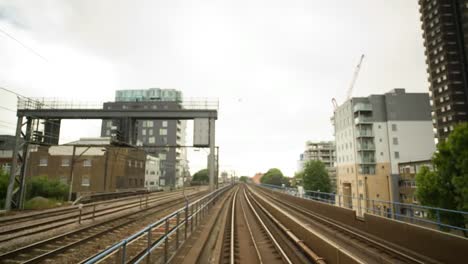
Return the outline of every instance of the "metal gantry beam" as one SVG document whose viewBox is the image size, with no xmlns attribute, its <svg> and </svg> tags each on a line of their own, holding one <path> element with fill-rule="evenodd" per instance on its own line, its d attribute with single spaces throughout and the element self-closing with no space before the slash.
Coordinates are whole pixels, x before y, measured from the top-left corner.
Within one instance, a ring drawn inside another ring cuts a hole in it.
<svg viewBox="0 0 468 264">
<path fill-rule="evenodd" d="M 27 166 L 27 158 L 29 150 L 29 144 L 33 141 L 32 134 L 32 124 L 34 120 L 49 119 L 59 120 L 66 119 L 118 119 L 127 118 L 131 124 L 130 129 L 130 134 L 127 143 L 134 144 L 136 140 L 136 132 L 134 122 L 138 120 L 192 120 L 196 118 L 205 118 L 209 120 L 209 145 L 210 149 L 209 162 L 209 174 L 210 190 L 216 189 L 215 178 L 215 122 L 217 119 L 217 110 L 197 109 L 159 110 L 147 109 L 109 110 L 111 109 L 58 109 L 54 108 L 48 109 L 41 108 L 31 109 L 23 109 L 19 108 L 17 112 L 18 119 L 16 130 L 16 143 L 13 152 L 13 156 L 9 182 L 5 203 L 5 210 L 9 210 L 13 208 L 22 208 L 25 198 L 25 193 Z M 27 122 L 23 123 L 23 118 L 27 118 Z M 25 132 L 23 134 L 23 129 L 26 124 Z M 17 169 L 20 164 L 20 170 Z"/>
</svg>

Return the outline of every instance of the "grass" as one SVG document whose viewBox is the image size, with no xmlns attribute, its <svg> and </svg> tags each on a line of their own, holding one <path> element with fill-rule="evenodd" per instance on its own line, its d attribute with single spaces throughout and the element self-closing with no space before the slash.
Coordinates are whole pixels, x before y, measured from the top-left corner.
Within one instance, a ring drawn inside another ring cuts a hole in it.
<svg viewBox="0 0 468 264">
<path fill-rule="evenodd" d="M 26 209 L 33 210 L 37 210 L 53 208 L 57 207 L 62 206 L 64 202 L 60 200 L 43 198 L 44 197 L 34 197 L 26 202 L 24 208 Z"/>
</svg>

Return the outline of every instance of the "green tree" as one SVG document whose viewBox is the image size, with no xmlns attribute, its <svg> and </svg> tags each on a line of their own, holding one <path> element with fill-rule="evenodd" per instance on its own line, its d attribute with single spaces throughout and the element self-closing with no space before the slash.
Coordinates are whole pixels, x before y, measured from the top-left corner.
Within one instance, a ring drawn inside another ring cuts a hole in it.
<svg viewBox="0 0 468 264">
<path fill-rule="evenodd" d="M 261 179 L 260 178 L 261 183 L 275 185 L 280 186 L 284 183 L 287 187 L 289 184 L 288 178 L 284 176 L 282 172 L 279 169 L 275 168 L 271 168 L 273 169 L 269 169 L 267 173 L 265 173 Z"/>
<path fill-rule="evenodd" d="M 8 186 L 9 182 L 9 174 L 0 168 L 0 208 L 4 208 L 4 204 L 6 196 Z"/>
<path fill-rule="evenodd" d="M 202 169 L 194 174 L 192 178 L 192 182 L 195 182 L 201 184 L 205 184 L 209 183 L 209 180 L 208 169 Z"/>
<path fill-rule="evenodd" d="M 468 123 L 463 123 L 455 127 L 447 140 L 438 144 L 437 151 L 434 155 L 432 160 L 434 167 L 434 171 L 431 171 L 427 168 L 422 168 L 416 176 L 416 182 L 417 186 L 416 195 L 422 205 L 457 210 L 468 211 Z M 451 213 L 440 212 L 438 216 L 442 222 L 451 225 L 464 227 L 467 222 L 462 215 Z M 430 216 L 436 217 L 435 212 L 430 211 Z"/>
<path fill-rule="evenodd" d="M 314 191 L 320 190 L 322 192 L 331 192 L 331 185 L 329 176 L 325 166 L 321 161 L 311 160 L 304 163 L 304 170 L 297 176 L 302 177 L 304 189 Z"/>
<path fill-rule="evenodd" d="M 249 178 L 248 176 L 241 176 L 239 180 L 240 181 L 246 183 L 247 183 L 247 182 Z"/>
</svg>

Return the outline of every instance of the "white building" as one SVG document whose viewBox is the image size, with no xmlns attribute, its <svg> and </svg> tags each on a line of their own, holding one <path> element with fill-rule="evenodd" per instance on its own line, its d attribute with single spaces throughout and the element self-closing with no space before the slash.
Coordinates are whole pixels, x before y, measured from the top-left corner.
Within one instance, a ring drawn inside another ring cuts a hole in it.
<svg viewBox="0 0 468 264">
<path fill-rule="evenodd" d="M 306 162 L 312 160 L 317 160 L 322 162 L 325 166 L 328 172 L 328 173 L 332 187 L 332 191 L 336 191 L 336 159 L 335 142 L 331 141 L 323 141 L 317 142 L 307 141 L 306 144 L 305 151 L 301 154 L 298 166 L 299 171 L 302 171 Z"/>
<path fill-rule="evenodd" d="M 384 213 L 394 209 L 389 208 L 388 204 L 371 202 L 365 199 L 393 201 L 398 201 L 398 163 L 419 160 L 425 160 L 430 159 L 435 150 L 434 137 L 428 93 L 406 93 L 404 89 L 396 89 L 382 95 L 375 95 L 353 98 L 345 102 L 335 110 L 334 117 L 335 137 L 337 157 L 337 194 L 346 196 L 340 198 L 339 203 L 348 205 L 348 207 L 357 208 L 358 214 L 363 212 L 360 208 L 372 208 L 377 212 Z"/>
<path fill-rule="evenodd" d="M 145 188 L 149 190 L 150 191 L 155 191 L 159 189 L 159 178 L 161 173 L 160 168 L 160 160 L 157 158 L 150 155 L 147 155 L 146 161 L 145 172 Z"/>
</svg>

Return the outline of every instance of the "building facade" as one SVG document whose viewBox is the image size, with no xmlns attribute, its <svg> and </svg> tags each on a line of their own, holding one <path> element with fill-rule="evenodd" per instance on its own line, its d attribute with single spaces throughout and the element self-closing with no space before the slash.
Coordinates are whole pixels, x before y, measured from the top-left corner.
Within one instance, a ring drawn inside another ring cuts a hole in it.
<svg viewBox="0 0 468 264">
<path fill-rule="evenodd" d="M 146 159 L 145 174 L 145 188 L 150 191 L 154 191 L 159 190 L 159 179 L 161 171 L 160 168 L 160 160 L 157 158 L 150 155 L 147 155 Z"/>
<path fill-rule="evenodd" d="M 72 191 L 76 197 L 84 194 L 93 193 L 121 191 L 131 189 L 140 189 L 144 188 L 145 173 L 145 162 L 146 156 L 144 151 L 134 148 L 110 145 L 110 139 L 96 138 L 91 139 L 84 139 L 64 145 L 47 147 L 43 146 L 36 146 L 30 150 L 27 172 L 27 179 L 33 177 L 40 176 L 44 176 L 51 179 L 56 179 L 69 186 L 72 181 Z"/>
<path fill-rule="evenodd" d="M 158 158 L 160 162 L 160 175 L 158 185 L 163 188 L 170 187 L 180 187 L 183 183 L 183 179 L 189 172 L 187 157 L 185 148 L 175 146 L 184 146 L 186 138 L 186 121 L 176 120 L 155 120 L 139 120 L 134 123 L 136 134 L 136 145 L 143 147 L 148 154 Z M 104 109 L 140 109 L 169 110 L 182 109 L 180 103 L 182 96 L 180 91 L 169 89 L 164 89 L 153 88 L 145 90 L 120 90 L 116 91 L 116 102 L 104 102 Z M 117 120 L 103 120 L 101 132 L 101 136 L 110 136 L 119 141 L 129 142 L 131 128 L 130 121 L 126 119 L 119 119 Z"/>
<path fill-rule="evenodd" d="M 357 97 L 349 99 L 335 110 L 334 117 L 335 136 L 337 159 L 337 193 L 341 195 L 339 203 L 357 209 L 358 213 L 364 208 L 368 208 L 385 215 L 392 209 L 385 203 L 370 202 L 369 200 L 398 201 L 398 163 L 414 160 L 423 160 L 430 159 L 435 150 L 429 101 L 429 95 L 424 93 L 406 93 L 404 89 L 395 89 L 382 95 L 371 95 L 367 97 Z"/>
<path fill-rule="evenodd" d="M 304 152 L 300 155 L 299 166 L 299 171 L 303 170 L 305 163 L 310 160 L 317 160 L 323 162 L 327 170 L 330 180 L 332 187 L 332 191 L 336 191 L 336 158 L 335 141 L 323 141 L 317 142 L 307 141 L 306 144 L 306 148 Z"/>
<path fill-rule="evenodd" d="M 416 192 L 417 186 L 415 177 L 422 167 L 426 167 L 430 170 L 433 171 L 434 168 L 431 160 L 421 160 L 417 161 L 400 162 L 398 165 L 399 171 L 398 189 L 399 191 L 399 199 L 400 203 L 411 205 L 418 205 L 420 204 L 416 196 Z M 401 206 L 399 214 L 406 215 L 413 217 L 415 215 L 420 217 L 424 216 L 425 212 L 409 207 Z"/>
<path fill-rule="evenodd" d="M 444 140 L 453 129 L 457 123 L 468 121 L 468 0 L 419 0 L 421 18 L 424 42 L 427 68 L 430 94 L 431 94 L 432 111 L 435 134 L 440 140 Z"/>
<path fill-rule="evenodd" d="M 15 146 L 15 136 L 7 135 L 0 135 L 0 170 L 3 170 L 3 172 L 9 174 L 10 172 L 12 161 L 13 154 L 13 150 Z"/>
</svg>

